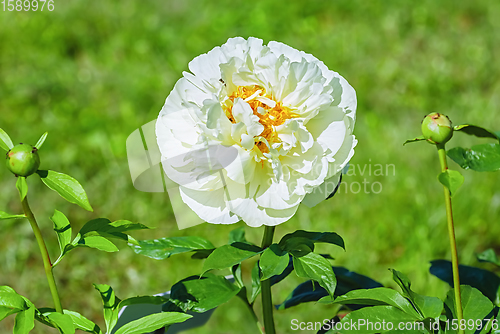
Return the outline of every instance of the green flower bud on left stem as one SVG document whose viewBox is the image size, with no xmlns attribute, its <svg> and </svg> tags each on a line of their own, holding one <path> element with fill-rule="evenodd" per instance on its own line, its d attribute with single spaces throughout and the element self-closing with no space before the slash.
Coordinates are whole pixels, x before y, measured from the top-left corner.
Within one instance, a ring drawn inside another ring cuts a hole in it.
<svg viewBox="0 0 500 334">
<path fill-rule="evenodd" d="M 36 147 L 26 144 L 20 144 L 15 146 L 10 150 L 8 151 L 6 159 L 7 159 L 6 164 L 8 169 L 17 176 L 22 176 L 26 177 L 30 175 L 35 173 L 38 169 L 40 164 L 40 159 L 38 154 L 38 150 Z"/>
</svg>

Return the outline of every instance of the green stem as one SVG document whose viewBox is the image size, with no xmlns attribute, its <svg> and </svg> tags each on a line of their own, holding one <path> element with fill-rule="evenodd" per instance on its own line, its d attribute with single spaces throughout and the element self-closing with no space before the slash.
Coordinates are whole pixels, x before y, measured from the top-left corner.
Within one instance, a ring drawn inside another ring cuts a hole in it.
<svg viewBox="0 0 500 334">
<path fill-rule="evenodd" d="M 453 277 L 455 298 L 455 305 L 459 324 L 461 324 L 463 320 L 463 314 L 461 298 L 459 274 L 458 255 L 455 236 L 452 208 L 451 195 L 449 189 L 445 186 L 443 186 L 447 217 L 448 232 L 449 236 L 452 260 Z M 437 144 L 437 146 L 442 172 L 444 172 L 448 169 L 446 152 L 444 144 Z M 463 329 L 458 331 L 460 334 L 464 333 Z"/>
<path fill-rule="evenodd" d="M 61 302 L 58 293 L 55 281 L 52 270 L 52 267 L 50 259 L 45 243 L 38 225 L 36 220 L 29 206 L 27 196 L 22 200 L 22 205 L 24 212 L 28 219 L 30 223 L 34 233 L 42 256 L 45 272 L 53 299 L 56 311 L 62 313 L 63 313 Z"/>
<path fill-rule="evenodd" d="M 261 282 L 262 305 L 265 331 L 266 334 L 276 334 L 273 316 L 273 306 L 271 290 L 271 283 L 270 278 Z M 265 226 L 265 230 L 262 242 L 262 248 L 264 249 L 270 246 L 272 243 L 275 227 L 273 226 Z"/>
</svg>

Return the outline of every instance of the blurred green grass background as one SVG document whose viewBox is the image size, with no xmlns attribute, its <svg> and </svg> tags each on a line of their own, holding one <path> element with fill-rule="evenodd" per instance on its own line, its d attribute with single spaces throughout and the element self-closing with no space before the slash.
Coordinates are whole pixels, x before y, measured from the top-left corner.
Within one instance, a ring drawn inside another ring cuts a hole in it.
<svg viewBox="0 0 500 334">
<path fill-rule="evenodd" d="M 500 131 L 500 61 L 500 2 L 490 1 L 352 1 L 211 1 L 198 0 L 170 1 L 55 1 L 54 12 L 0 12 L 0 126 L 17 142 L 34 143 L 45 130 L 50 134 L 41 152 L 42 168 L 71 174 L 85 186 L 95 212 L 88 213 L 41 186 L 36 177 L 29 178 L 30 200 L 54 258 L 59 248 L 49 218 L 55 208 L 68 215 L 76 231 L 88 220 L 99 217 L 137 221 L 157 229 L 133 234 L 140 239 L 193 234 L 207 237 L 217 245 L 225 244 L 228 232 L 237 226 L 204 225 L 178 231 L 166 194 L 141 193 L 133 188 L 128 170 L 125 140 L 135 129 L 156 118 L 164 100 L 190 60 L 235 36 L 256 36 L 266 41 L 277 40 L 312 54 L 343 75 L 358 92 L 358 114 L 355 132 L 359 142 L 351 163 L 356 175 L 345 177 L 345 191 L 312 209 L 301 207 L 293 219 L 277 228 L 277 238 L 296 229 L 335 231 L 345 238 L 347 252 L 330 247 L 320 248 L 336 257 L 334 262 L 394 287 L 388 267 L 407 273 L 417 292 L 444 298 L 448 286 L 428 274 L 429 260 L 450 257 L 441 188 L 436 179 L 439 168 L 435 148 L 423 142 L 402 147 L 404 140 L 419 135 L 422 116 L 434 110 L 448 114 L 456 124 L 469 122 Z M 65 308 L 80 312 L 103 326 L 100 298 L 91 283 L 111 284 L 120 298 L 166 291 L 178 280 L 200 272 L 202 264 L 183 254 L 161 262 L 141 257 L 122 245 L 122 252 L 108 254 L 84 248 L 73 252 L 54 270 Z M 464 264 L 478 265 L 474 254 L 492 246 L 500 251 L 500 189 L 499 174 L 463 171 L 466 181 L 454 199 L 460 261 Z M 36 243 L 27 221 L 0 221 L 0 285 L 10 285 L 39 306 L 52 305 Z M 208 325 L 189 333 L 256 333 L 255 328 L 243 305 L 237 299 L 218 308 Z M 305 304 L 274 314 L 280 333 L 289 333 L 291 320 L 320 321 L 331 316 L 328 307 Z M 14 177 L 0 167 L 0 210 L 20 212 Z M 301 280 L 292 275 L 273 289 L 276 304 L 281 302 Z M 448 147 L 480 143 L 486 141 L 458 134 Z M 259 243 L 263 230 L 246 228 L 249 239 Z M 377 164 L 394 166 L 395 173 L 374 174 Z M 0 333 L 11 332 L 13 316 L 0 323 Z M 55 333 L 38 324 L 33 333 Z M 368 181 L 368 192 L 356 190 Z"/>
</svg>

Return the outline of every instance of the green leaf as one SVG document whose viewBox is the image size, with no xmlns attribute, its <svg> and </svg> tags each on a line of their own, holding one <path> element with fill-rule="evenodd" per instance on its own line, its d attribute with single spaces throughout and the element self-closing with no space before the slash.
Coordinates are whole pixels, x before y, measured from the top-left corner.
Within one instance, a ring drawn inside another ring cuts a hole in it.
<svg viewBox="0 0 500 334">
<path fill-rule="evenodd" d="M 496 140 L 500 140 L 500 137 L 494 132 L 488 130 L 484 128 L 477 126 L 464 124 L 462 125 L 458 125 L 454 127 L 455 132 L 456 131 L 460 131 L 470 135 L 473 135 L 478 137 L 487 138 L 491 138 Z"/>
<path fill-rule="evenodd" d="M 102 332 L 98 325 L 88 319 L 80 314 L 76 312 L 67 310 L 64 310 L 64 314 L 70 316 L 72 320 L 73 324 L 75 328 L 89 333 L 100 334 L 102 334 Z"/>
<path fill-rule="evenodd" d="M 97 235 L 89 236 L 79 239 L 76 245 L 71 245 L 65 248 L 64 254 L 68 253 L 71 250 L 79 246 L 84 247 L 94 248 L 102 251 L 111 252 L 115 252 L 119 250 L 116 245 L 105 237 Z"/>
<path fill-rule="evenodd" d="M 409 143 L 421 141 L 425 141 L 426 140 L 423 135 L 412 139 L 410 139 L 406 140 L 403 144 L 403 146 Z"/>
<path fill-rule="evenodd" d="M 243 281 L 242 276 L 241 264 L 237 264 L 231 267 L 231 272 L 235 280 L 235 283 L 241 288 L 243 288 L 245 286 Z"/>
<path fill-rule="evenodd" d="M 397 270 L 391 269 L 391 270 L 393 274 L 393 280 L 399 285 L 402 290 L 403 294 L 404 297 L 408 298 L 408 299 L 420 316 L 424 317 L 424 313 L 420 308 L 416 301 L 418 294 L 412 291 L 411 287 L 411 283 L 407 276 Z"/>
<path fill-rule="evenodd" d="M 463 183 L 464 182 L 464 178 L 461 174 L 460 172 L 448 169 L 438 175 L 438 178 L 439 182 L 449 189 L 451 196 L 453 196 L 458 189 Z"/>
<path fill-rule="evenodd" d="M 35 313 L 35 308 L 33 304 L 29 302 L 29 308 L 20 312 L 16 315 L 14 327 L 13 332 L 15 334 L 26 334 L 30 332 L 34 327 Z"/>
<path fill-rule="evenodd" d="M 123 300 L 119 303 L 118 308 L 120 309 L 123 307 L 131 305 L 144 304 L 161 305 L 165 303 L 170 299 L 162 296 L 137 296 L 135 297 L 128 298 L 124 300 Z"/>
<path fill-rule="evenodd" d="M 115 252 L 119 250 L 115 244 L 109 239 L 118 239 L 130 243 L 137 244 L 138 242 L 132 237 L 125 233 L 132 230 L 147 229 L 147 226 L 137 223 L 133 223 L 129 221 L 123 220 L 112 222 L 108 219 L 104 218 L 98 218 L 88 222 L 84 225 L 70 245 L 66 245 L 64 249 L 63 255 L 67 254 L 71 250 L 78 247 L 86 247 L 95 248 L 102 251 L 111 252 Z"/>
<path fill-rule="evenodd" d="M 51 308 L 41 308 L 35 311 L 35 319 L 44 324 L 51 327 L 58 329 L 61 334 L 75 334 L 75 326 L 73 325 L 73 321 L 71 316 L 67 314 L 62 314 L 58 312 Z"/>
<path fill-rule="evenodd" d="M 26 177 L 20 176 L 18 176 L 17 179 L 16 184 L 16 188 L 18 189 L 21 199 L 21 201 L 23 201 L 27 194 L 28 190 L 28 186 L 26 181 Z"/>
<path fill-rule="evenodd" d="M 259 294 L 260 294 L 261 290 L 261 278 L 260 276 L 261 274 L 258 261 L 256 262 L 252 270 L 251 275 L 252 288 L 249 300 L 250 304 L 253 304 Z"/>
<path fill-rule="evenodd" d="M 16 294 L 15 290 L 9 286 L 0 286 L 0 293 L 14 293 Z"/>
<path fill-rule="evenodd" d="M 344 317 L 341 322 L 344 324 L 342 333 L 372 334 L 373 333 L 391 333 L 388 330 L 382 331 L 380 327 L 375 326 L 376 323 L 380 326 L 385 323 L 385 329 L 392 328 L 397 330 L 401 323 L 403 326 L 409 323 L 415 322 L 417 319 L 395 307 L 391 306 L 375 306 L 373 307 L 367 307 L 351 312 Z M 398 333 L 428 333 L 424 328 L 423 323 L 421 326 L 422 330 L 420 331 L 405 330 Z M 355 324 L 358 326 L 350 326 L 350 324 Z M 369 321 L 371 325 L 368 324 Z"/>
<path fill-rule="evenodd" d="M 322 287 L 326 289 L 331 297 L 333 297 L 337 282 L 332 267 L 328 261 L 320 255 L 311 252 L 306 255 L 298 257 L 294 255 L 293 258 L 293 264 L 297 276 L 311 279 L 319 283 Z"/>
<path fill-rule="evenodd" d="M 112 288 L 108 285 L 104 284 L 93 284 L 100 294 L 103 302 L 104 310 L 104 318 L 106 326 L 106 332 L 109 334 L 116 324 L 118 319 L 118 315 L 119 311 L 118 306 L 121 300 L 117 297 L 116 297 L 114 292 Z"/>
<path fill-rule="evenodd" d="M 17 294 L 12 288 L 4 286 L 0 292 L 0 321 L 6 317 L 12 314 L 19 313 L 17 312 L 23 311 L 29 308 L 29 307 L 21 295 Z"/>
<path fill-rule="evenodd" d="M 202 250 L 211 250 L 216 247 L 209 241 L 201 237 L 193 236 L 187 236 L 185 237 L 175 237 L 150 240 L 142 240 L 138 241 L 138 245 L 131 245 L 131 246 L 135 253 L 143 255 L 154 259 L 161 260 L 168 258 L 173 255 L 186 252 Z"/>
<path fill-rule="evenodd" d="M 72 229 L 69 221 L 65 215 L 61 211 L 55 210 L 51 218 L 50 218 L 54 224 L 54 230 L 57 234 L 58 239 L 60 247 L 61 254 L 63 254 L 64 250 L 67 245 L 71 244 Z"/>
<path fill-rule="evenodd" d="M 124 234 L 124 232 L 132 231 L 134 230 L 149 229 L 149 227 L 139 223 L 135 223 L 125 220 L 119 220 L 112 223 L 109 219 L 103 218 L 97 218 L 86 223 L 82 228 L 79 233 L 82 235 L 87 235 L 91 232 L 106 233 L 114 235 L 117 238 L 127 241 L 128 239 Z"/>
<path fill-rule="evenodd" d="M 177 283 L 172 286 L 170 298 L 170 302 L 176 305 L 185 312 L 190 311 L 202 313 L 214 308 L 228 301 L 239 293 L 240 288 L 226 279 L 222 276 L 218 276 L 208 273 L 201 277 L 197 276 L 192 276 Z"/>
<path fill-rule="evenodd" d="M 283 242 L 279 243 L 280 248 L 294 256 L 303 256 L 314 251 L 315 246 L 313 241 L 307 238 L 299 237 L 292 237 L 294 238 L 289 238 Z"/>
<path fill-rule="evenodd" d="M 44 313 L 44 315 L 53 326 L 59 330 L 61 334 L 74 334 L 75 332 L 75 326 L 73 325 L 73 321 L 70 315 L 66 314 L 62 314 L 56 311 L 52 312 Z"/>
<path fill-rule="evenodd" d="M 485 172 L 486 171 L 495 171 L 500 170 L 500 144 L 488 144 L 476 145 L 469 149 L 458 147 L 448 150 L 447 155 L 454 161 L 464 169 L 471 169 L 475 171 Z"/>
<path fill-rule="evenodd" d="M 416 305 L 418 309 L 420 309 L 422 313 L 424 318 L 430 318 L 434 319 L 439 317 L 442 313 L 444 305 L 442 300 L 436 297 L 426 296 L 418 294 L 414 294 L 414 300 L 413 300 Z"/>
<path fill-rule="evenodd" d="M 0 212 L 0 220 L 11 219 L 26 218 L 26 216 L 22 214 L 9 214 L 5 212 L 1 211 Z"/>
<path fill-rule="evenodd" d="M 307 302 L 316 302 L 323 298 L 322 302 L 331 303 L 333 302 L 327 291 L 310 280 L 309 280 L 298 285 L 286 298 L 283 303 L 276 306 L 280 310 L 289 308 Z M 335 296 L 341 296 L 353 290 L 362 289 L 369 289 L 383 286 L 379 283 L 366 276 L 348 270 L 342 267 L 332 267 L 337 279 L 337 285 L 335 291 Z"/>
<path fill-rule="evenodd" d="M 481 262 L 487 262 L 495 264 L 496 266 L 500 266 L 500 261 L 497 256 L 494 250 L 490 248 L 486 250 L 481 253 L 477 254 L 477 259 Z"/>
<path fill-rule="evenodd" d="M 235 242 L 239 242 L 246 243 L 247 241 L 245 237 L 245 230 L 244 226 L 242 226 L 233 230 L 229 233 L 229 244 L 231 244 Z"/>
<path fill-rule="evenodd" d="M 153 332 L 157 329 L 177 323 L 181 323 L 193 316 L 184 313 L 172 312 L 166 312 L 160 313 L 152 314 L 130 322 L 126 324 L 117 330 L 114 334 L 137 334 Z"/>
<path fill-rule="evenodd" d="M 353 290 L 344 295 L 338 297 L 331 303 L 338 304 L 350 304 L 374 306 L 392 306 L 397 308 L 416 319 L 420 319 L 421 317 L 408 300 L 398 292 L 388 288 L 381 287 L 379 288 Z M 327 302 L 332 299 L 325 297 L 320 300 L 321 304 Z"/>
<path fill-rule="evenodd" d="M 312 232 L 299 230 L 292 233 L 286 235 L 280 240 L 279 244 L 282 249 L 285 249 L 287 243 L 289 243 L 292 239 L 296 238 L 309 240 L 314 243 L 328 243 L 336 245 L 344 249 L 345 251 L 345 245 L 343 240 L 337 233 L 331 232 Z"/>
<path fill-rule="evenodd" d="M 110 239 L 110 238 L 122 240 L 126 242 L 134 244 L 139 244 L 136 240 L 129 235 L 124 232 L 133 231 L 131 230 L 149 229 L 148 227 L 142 224 L 138 223 L 134 223 L 129 221 L 123 220 L 112 222 L 108 219 L 104 218 L 97 218 L 86 223 L 82 228 L 79 233 L 83 238 L 90 236 L 101 236 Z"/>
<path fill-rule="evenodd" d="M 40 138 L 34 146 L 38 149 L 40 149 L 45 141 L 48 134 L 48 132 L 45 132 Z"/>
<path fill-rule="evenodd" d="M 256 255 L 261 253 L 263 250 L 257 246 L 251 245 L 244 243 L 236 242 L 229 245 L 225 245 L 215 249 L 208 257 L 205 261 L 202 272 L 204 273 L 209 270 L 216 269 L 224 269 L 232 266 Z"/>
<path fill-rule="evenodd" d="M 14 147 L 13 143 L 9 136 L 4 130 L 0 128 L 0 147 L 4 149 L 6 151 L 8 151 Z"/>
<path fill-rule="evenodd" d="M 273 244 L 265 250 L 261 256 L 259 263 L 260 267 L 262 271 L 262 276 L 261 280 L 265 280 L 275 275 L 280 275 L 286 268 L 289 262 L 289 257 L 288 253 L 284 251 L 280 248 L 278 244 Z"/>
<path fill-rule="evenodd" d="M 59 195 L 68 201 L 68 202 L 76 204 L 85 209 L 89 211 L 93 211 L 93 210 L 88 200 L 88 197 L 80 183 L 75 179 L 68 175 L 49 170 L 38 170 L 37 173 L 41 178 L 45 185 L 52 190 L 56 191 Z"/>
<path fill-rule="evenodd" d="M 465 321 L 467 321 L 472 318 L 474 322 L 478 319 L 483 319 L 493 310 L 494 306 L 491 301 L 478 290 L 467 285 L 460 285 L 462 304 L 463 314 Z M 452 289 L 448 291 L 445 301 L 446 306 L 452 311 L 453 318 L 457 319 L 455 305 L 455 301 L 454 290 Z M 465 334 L 471 334 L 475 332 L 475 329 L 465 328 Z"/>
</svg>

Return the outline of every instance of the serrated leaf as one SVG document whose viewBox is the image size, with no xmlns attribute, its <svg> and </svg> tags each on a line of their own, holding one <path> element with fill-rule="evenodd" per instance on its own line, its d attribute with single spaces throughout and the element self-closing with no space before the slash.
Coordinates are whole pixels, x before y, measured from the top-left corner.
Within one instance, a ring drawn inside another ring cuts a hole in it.
<svg viewBox="0 0 500 334">
<path fill-rule="evenodd" d="M 166 312 L 160 313 L 152 314 L 130 322 L 119 328 L 114 334 L 136 334 L 147 333 L 152 332 L 160 328 L 174 324 L 183 322 L 193 316 L 183 313 L 175 312 Z"/>
<path fill-rule="evenodd" d="M 284 251 L 280 248 L 278 244 L 271 244 L 262 254 L 259 263 L 262 273 L 261 280 L 265 280 L 270 278 L 275 275 L 280 275 L 285 270 L 288 265 L 289 261 L 289 257 L 288 253 Z"/>
<path fill-rule="evenodd" d="M 0 128 L 0 147 L 4 149 L 6 151 L 8 151 L 14 147 L 13 143 L 11 139 L 7 133 L 4 130 Z"/>
<path fill-rule="evenodd" d="M 458 125 L 454 127 L 455 132 L 456 131 L 460 131 L 470 135 L 472 135 L 483 138 L 491 138 L 496 140 L 500 140 L 500 137 L 494 132 L 478 126 L 472 125 L 462 124 L 464 125 Z"/>
<path fill-rule="evenodd" d="M 88 197 L 80 183 L 75 179 L 68 175 L 61 173 L 49 170 L 38 170 L 37 173 L 45 185 L 52 190 L 55 191 L 62 197 L 71 203 L 76 204 L 85 209 L 92 212 L 93 210 L 88 200 Z"/>
<path fill-rule="evenodd" d="M 293 257 L 293 263 L 295 271 L 297 276 L 311 279 L 319 283 L 322 287 L 326 289 L 331 297 L 333 297 L 337 283 L 335 275 L 331 266 L 329 262 L 324 258 L 320 255 L 311 252 L 306 255 L 298 257 L 296 256 Z"/>
<path fill-rule="evenodd" d="M 118 319 L 118 315 L 119 311 L 118 306 L 121 301 L 118 297 L 116 297 L 114 292 L 112 288 L 108 285 L 104 284 L 94 284 L 94 286 L 99 293 L 100 293 L 104 308 L 104 318 L 106 326 L 106 333 L 110 333 L 116 324 Z"/>
<path fill-rule="evenodd" d="M 24 310 L 20 312 L 16 315 L 14 327 L 13 332 L 15 334 L 26 334 L 30 332 L 34 327 L 35 313 L 35 308 L 33 304 L 31 304 L 28 309 Z"/>
<path fill-rule="evenodd" d="M 26 216 L 22 214 L 10 214 L 3 211 L 0 211 L 0 220 L 11 219 L 27 218 L 26 217 Z"/>
<path fill-rule="evenodd" d="M 28 191 L 28 187 L 26 179 L 26 177 L 20 176 L 18 176 L 17 179 L 16 183 L 16 187 L 18 190 L 22 201 L 24 200 L 26 196 Z"/>
<path fill-rule="evenodd" d="M 75 328 L 89 333 L 98 334 L 102 334 L 102 332 L 98 325 L 97 325 L 93 322 L 77 312 L 66 310 L 64 310 L 64 314 L 70 316 L 72 320 L 73 324 Z"/>
<path fill-rule="evenodd" d="M 209 270 L 216 269 L 223 269 L 231 267 L 234 265 L 254 256 L 261 253 L 263 250 L 257 246 L 251 245 L 244 243 L 236 242 L 229 245 L 225 245 L 215 249 L 208 257 L 205 261 L 202 272 L 204 273 Z"/>
<path fill-rule="evenodd" d="M 140 254 L 154 259 L 161 260 L 168 258 L 172 255 L 191 251 L 210 250 L 214 249 L 216 247 L 209 241 L 201 237 L 193 236 L 188 236 L 184 237 L 175 237 L 150 240 L 142 240 L 138 241 L 138 245 L 130 245 L 136 254 Z"/>
<path fill-rule="evenodd" d="M 45 141 L 48 134 L 48 132 L 45 132 L 40 138 L 34 146 L 39 150 L 42 146 Z"/>
<path fill-rule="evenodd" d="M 500 144 L 484 144 L 472 146 L 469 150 L 461 147 L 456 147 L 447 151 L 447 154 L 450 158 L 464 169 L 471 169 L 475 171 L 485 172 L 486 171 L 495 171 L 500 170 Z"/>
<path fill-rule="evenodd" d="M 425 141 L 426 139 L 422 136 L 421 136 L 411 139 L 406 140 L 403 144 L 403 146 L 409 143 L 420 141 Z"/>
<path fill-rule="evenodd" d="M 460 285 L 463 314 L 466 324 L 468 320 L 476 321 L 478 319 L 483 319 L 488 316 L 494 307 L 490 300 L 482 294 L 479 290 L 467 285 Z M 448 293 L 445 303 L 455 319 L 457 319 L 455 307 L 455 294 L 452 288 Z M 475 328 L 472 329 L 468 327 L 465 330 L 465 334 L 472 334 L 476 332 Z"/>
<path fill-rule="evenodd" d="M 438 175 L 438 179 L 440 183 L 444 185 L 450 192 L 451 196 L 453 196 L 461 185 L 462 185 L 464 181 L 464 177 L 462 176 L 460 172 L 448 169 Z"/>
<path fill-rule="evenodd" d="M 185 312 L 190 311 L 202 313 L 214 308 L 228 301 L 239 293 L 240 288 L 226 279 L 222 276 L 218 276 L 208 273 L 201 277 L 197 276 L 191 276 L 173 285 L 171 290 L 170 301 L 176 305 Z"/>
<path fill-rule="evenodd" d="M 50 218 L 54 224 L 54 230 L 57 235 L 60 247 L 61 254 L 63 254 L 64 250 L 67 245 L 71 244 L 72 231 L 70 222 L 67 218 L 61 211 L 55 210 L 51 218 Z"/>
<path fill-rule="evenodd" d="M 253 304 L 259 294 L 260 294 L 261 290 L 261 274 L 258 261 L 257 261 L 253 267 L 251 274 L 251 280 L 252 288 L 250 294 L 249 300 L 250 304 Z"/>
</svg>

